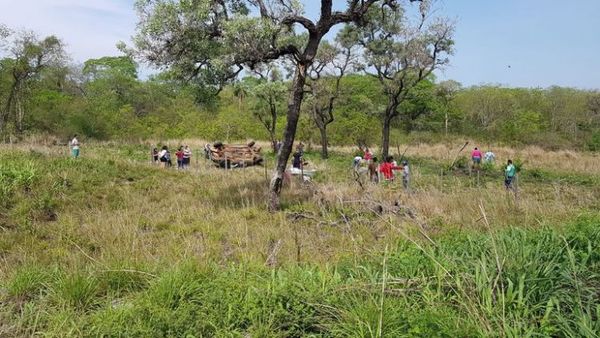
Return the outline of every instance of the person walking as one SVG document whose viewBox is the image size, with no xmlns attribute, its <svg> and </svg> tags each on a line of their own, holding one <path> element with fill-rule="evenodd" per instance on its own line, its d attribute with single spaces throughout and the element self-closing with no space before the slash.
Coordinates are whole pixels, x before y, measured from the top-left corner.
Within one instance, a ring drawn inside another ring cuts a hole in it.
<svg viewBox="0 0 600 338">
<path fill-rule="evenodd" d="M 487 163 L 491 163 L 493 164 L 495 162 L 496 156 L 490 149 L 484 155 L 484 162 Z"/>
<path fill-rule="evenodd" d="M 360 166 L 363 159 L 362 157 L 357 155 L 357 156 L 354 157 L 352 162 L 353 168 L 356 172 L 358 170 Z"/>
<path fill-rule="evenodd" d="M 183 152 L 183 165 L 184 169 L 186 169 L 190 166 L 192 154 L 192 152 L 188 145 L 185 145 Z"/>
<path fill-rule="evenodd" d="M 516 168 L 513 163 L 513 161 L 509 159 L 507 162 L 507 165 L 505 169 L 505 182 L 504 180 L 506 190 L 514 190 L 514 180 L 516 173 Z"/>
<path fill-rule="evenodd" d="M 481 162 L 482 154 L 480 150 L 476 147 L 475 147 L 471 154 L 473 166 L 474 168 L 479 166 Z"/>
<path fill-rule="evenodd" d="M 79 135 L 75 134 L 70 142 L 71 151 L 72 157 L 76 159 L 79 157 L 80 153 L 80 144 L 77 138 L 77 136 Z"/>
</svg>

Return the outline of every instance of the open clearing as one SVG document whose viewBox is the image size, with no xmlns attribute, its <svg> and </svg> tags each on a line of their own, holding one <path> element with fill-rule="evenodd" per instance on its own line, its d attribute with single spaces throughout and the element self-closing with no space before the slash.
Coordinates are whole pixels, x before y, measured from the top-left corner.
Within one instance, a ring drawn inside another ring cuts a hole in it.
<svg viewBox="0 0 600 338">
<path fill-rule="evenodd" d="M 262 167 L 226 171 L 214 168 L 196 153 L 189 171 L 166 170 L 149 164 L 147 144 L 98 143 L 84 146 L 80 160 L 67 159 L 65 149 L 40 145 L 0 147 L 0 281 L 0 336 L 98 336 L 292 337 L 507 336 L 594 336 L 600 329 L 600 171 L 600 156 L 588 153 L 543 151 L 537 148 L 512 149 L 495 148 L 498 165 L 471 176 L 466 169 L 446 170 L 456 154 L 455 145 L 413 145 L 407 152 L 413 174 L 412 194 L 403 191 L 399 182 L 389 185 L 357 184 L 350 169 L 352 149 L 336 148 L 328 162 L 319 161 L 317 152 L 306 156 L 320 172 L 311 184 L 303 185 L 295 181 L 283 192 L 284 211 L 273 214 L 266 212 L 267 177 L 272 176 Z M 518 201 L 504 190 L 500 165 L 510 156 L 521 164 Z M 267 153 L 267 167 L 272 168 L 275 158 Z M 199 150 L 200 141 L 187 142 Z"/>
</svg>

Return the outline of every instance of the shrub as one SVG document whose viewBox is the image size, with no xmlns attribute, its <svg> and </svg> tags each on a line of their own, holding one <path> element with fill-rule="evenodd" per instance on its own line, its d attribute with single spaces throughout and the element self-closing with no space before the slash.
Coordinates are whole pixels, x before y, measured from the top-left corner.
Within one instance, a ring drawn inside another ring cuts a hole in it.
<svg viewBox="0 0 600 338">
<path fill-rule="evenodd" d="M 58 304 L 63 303 L 77 310 L 87 310 L 98 302 L 97 296 L 99 291 L 99 284 L 97 279 L 91 274 L 77 271 L 73 274 L 62 273 L 57 276 L 50 287 L 54 302 Z"/>
</svg>

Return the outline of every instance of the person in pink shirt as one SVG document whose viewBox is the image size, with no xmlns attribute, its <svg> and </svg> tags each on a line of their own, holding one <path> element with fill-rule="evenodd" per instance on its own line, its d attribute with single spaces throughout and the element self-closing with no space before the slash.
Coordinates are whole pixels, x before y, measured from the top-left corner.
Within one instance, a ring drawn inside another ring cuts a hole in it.
<svg viewBox="0 0 600 338">
<path fill-rule="evenodd" d="M 370 163 L 370 162 L 373 158 L 373 154 L 370 152 L 369 148 L 366 148 L 364 154 L 363 159 L 366 161 Z"/>
<path fill-rule="evenodd" d="M 475 147 L 471 155 L 474 167 L 480 165 L 482 157 L 482 154 L 480 150 L 476 147 Z"/>
</svg>

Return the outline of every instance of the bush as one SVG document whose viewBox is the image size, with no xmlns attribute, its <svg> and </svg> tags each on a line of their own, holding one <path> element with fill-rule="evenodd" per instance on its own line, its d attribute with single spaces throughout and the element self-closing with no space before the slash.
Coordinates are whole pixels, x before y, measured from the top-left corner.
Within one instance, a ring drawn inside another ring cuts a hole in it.
<svg viewBox="0 0 600 338">
<path fill-rule="evenodd" d="M 590 139 L 587 143 L 586 146 L 589 151 L 594 151 L 596 152 L 600 151 L 600 131 L 597 131 L 593 133 Z"/>
</svg>

